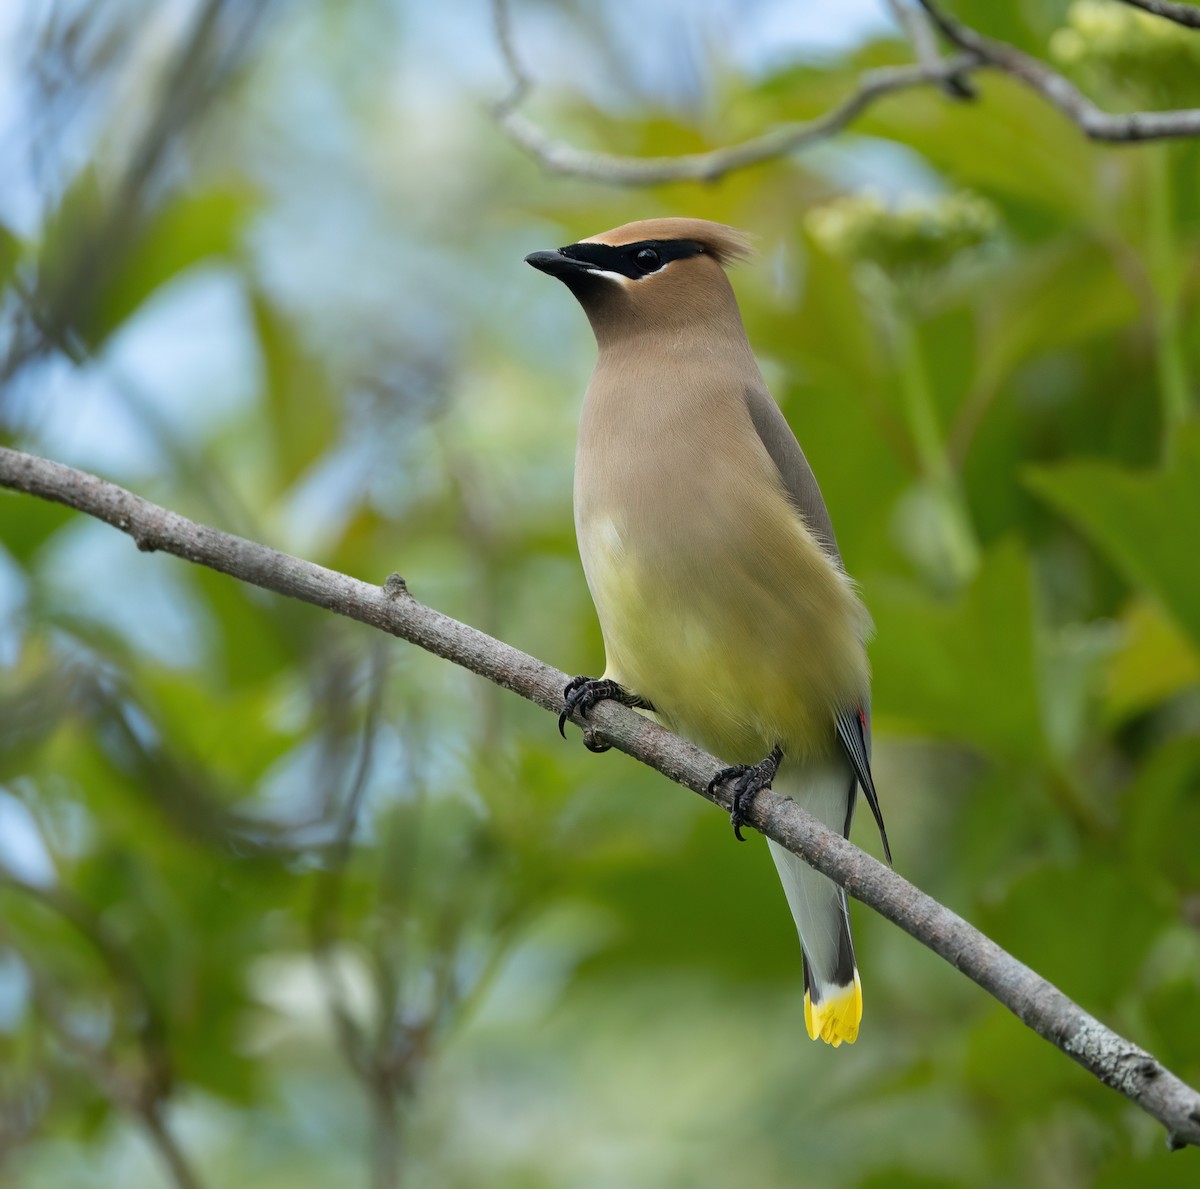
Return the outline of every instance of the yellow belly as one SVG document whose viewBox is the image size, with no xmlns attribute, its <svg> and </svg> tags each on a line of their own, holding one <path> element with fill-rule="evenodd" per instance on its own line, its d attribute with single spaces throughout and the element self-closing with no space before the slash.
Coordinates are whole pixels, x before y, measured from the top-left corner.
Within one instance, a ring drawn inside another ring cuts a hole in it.
<svg viewBox="0 0 1200 1189">
<path fill-rule="evenodd" d="M 836 746 L 832 715 L 838 708 L 862 703 L 869 681 L 864 643 L 870 622 L 849 581 L 805 531 L 798 517 L 772 524 L 771 540 L 750 539 L 718 549 L 709 544 L 693 553 L 656 542 L 657 549 L 630 537 L 628 526 L 607 518 L 580 528 L 581 553 L 603 631 L 607 658 L 606 675 L 653 702 L 664 722 L 730 762 L 756 762 L 778 743 L 793 760 L 826 754 Z"/>
</svg>

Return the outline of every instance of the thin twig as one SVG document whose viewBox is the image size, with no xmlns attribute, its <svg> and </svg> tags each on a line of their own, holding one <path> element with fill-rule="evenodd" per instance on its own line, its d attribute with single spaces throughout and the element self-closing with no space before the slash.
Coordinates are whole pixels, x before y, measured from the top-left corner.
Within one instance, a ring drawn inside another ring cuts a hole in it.
<svg viewBox="0 0 1200 1189">
<path fill-rule="evenodd" d="M 390 1087 L 382 1083 L 382 1079 L 376 1078 L 370 1098 L 372 1119 L 371 1158 L 371 1172 L 373 1189 L 397 1189 L 400 1183 L 400 1134 L 399 1105 Z"/>
<path fill-rule="evenodd" d="M 344 797 L 336 836 L 326 865 L 317 881 L 310 923 L 313 948 L 328 1007 L 333 1020 L 340 1048 L 349 1067 L 363 1084 L 371 1113 L 371 1176 L 374 1189 L 395 1189 L 400 1184 L 402 1141 L 401 1099 L 411 1087 L 416 1070 L 409 1050 L 397 1051 L 392 971 L 384 955 L 376 953 L 376 994 L 381 1020 L 370 1042 L 350 1011 L 340 970 L 336 964 L 336 946 L 343 936 L 341 918 L 345 881 L 362 808 L 382 710 L 387 671 L 387 654 L 381 647 L 372 655 L 367 706 L 349 789 Z"/>
<path fill-rule="evenodd" d="M 1129 144 L 1162 139 L 1200 135 L 1200 109 L 1188 109 L 1114 114 L 1103 111 L 1064 77 L 1039 60 L 1004 42 L 986 37 L 943 12 L 933 0 L 918 0 L 936 26 L 953 45 L 978 57 L 985 66 L 1000 70 L 1039 95 L 1077 125 L 1089 139 L 1108 143 Z"/>
<path fill-rule="evenodd" d="M 1154 15 L 1190 28 L 1200 29 L 1200 8 L 1188 3 L 1181 3 L 1174 0 L 1118 0 L 1121 2 Z"/>
<path fill-rule="evenodd" d="M 515 110 L 532 89 L 532 81 L 516 55 L 508 0 L 492 0 L 496 40 L 510 77 L 510 90 L 493 108 L 494 115 L 510 138 L 552 172 L 621 185 L 646 186 L 671 181 L 713 182 L 731 172 L 786 155 L 840 132 L 883 95 L 963 77 L 979 63 L 972 54 L 907 67 L 881 68 L 863 73 L 854 92 L 835 107 L 813 120 L 787 123 L 741 143 L 706 152 L 672 157 L 632 157 L 582 150 L 553 137 Z"/>
<path fill-rule="evenodd" d="M 181 1147 L 175 1134 L 164 1118 L 162 1102 L 154 1100 L 145 1105 L 137 1114 L 147 1133 L 166 1165 L 177 1189 L 202 1189 L 202 1183 Z"/>
<path fill-rule="evenodd" d="M 654 186 L 667 181 L 716 181 L 733 172 L 782 157 L 833 136 L 852 123 L 881 97 L 961 76 L 980 64 L 970 55 L 963 54 L 944 60 L 944 65 L 932 73 L 921 66 L 893 66 L 863 73 L 856 89 L 835 107 L 813 119 L 784 125 L 738 144 L 680 157 L 625 157 L 582 149 L 553 138 L 516 111 L 500 116 L 500 124 L 513 140 L 552 172 L 625 186 Z"/>
<path fill-rule="evenodd" d="M 114 263 L 137 241 L 156 202 L 162 203 L 160 188 L 164 166 L 183 131 L 205 112 L 253 51 L 275 3 L 270 0 L 254 5 L 237 4 L 230 0 L 204 0 L 194 11 L 190 25 L 173 52 L 149 108 L 151 115 L 133 147 L 107 200 L 80 242 L 70 244 L 68 254 L 58 267 L 39 276 L 34 297 L 42 323 L 53 321 L 74 330 L 86 325 L 103 287 L 99 280 L 118 271 Z M 22 335 L 6 358 L 0 360 L 0 384 L 13 376 L 25 363 L 43 353 L 52 343 L 43 329 L 34 336 Z"/>
<path fill-rule="evenodd" d="M 887 0 L 887 6 L 912 47 L 917 63 L 932 73 L 941 73 L 944 69 L 935 34 L 927 14 L 911 0 Z M 974 99 L 977 94 L 965 75 L 945 76 L 942 82 L 942 89 L 953 98 L 964 99 Z"/>
<path fill-rule="evenodd" d="M 492 10 L 496 40 L 510 77 L 511 87 L 509 94 L 498 103 L 496 108 L 497 114 L 506 114 L 520 104 L 531 88 L 532 84 L 517 55 L 512 32 L 511 12 L 508 0 L 493 0 Z"/>
<path fill-rule="evenodd" d="M 785 124 L 739 144 L 702 153 L 672 157 L 629 157 L 583 150 L 553 138 L 516 111 L 498 111 L 501 126 L 514 141 L 550 171 L 613 184 L 647 186 L 670 181 L 713 182 L 734 171 L 788 155 L 806 146 L 829 138 L 855 121 L 863 112 L 882 97 L 966 74 L 979 64 L 971 55 L 956 55 L 933 72 L 921 66 L 882 68 L 863 73 L 854 92 L 838 105 L 813 120 Z"/>
<path fill-rule="evenodd" d="M 790 799 L 766 791 L 756 797 L 747 813 L 749 824 L 800 857 L 955 966 L 1012 1011 L 1025 1024 L 1166 1127 L 1171 1146 L 1200 1145 L 1200 1094 L 1159 1063 L 1152 1055 L 1110 1030 L 1050 983 L 947 908 L 819 822 Z M 0 447 L 0 485 L 73 508 L 129 533 L 142 551 L 160 550 L 280 594 L 319 606 L 398 636 L 513 691 L 557 714 L 567 676 L 523 652 L 417 602 L 396 574 L 382 588 L 191 521 L 97 477 L 53 461 Z M 711 792 L 707 785 L 721 766 L 717 759 L 629 709 L 608 700 L 592 710 L 586 725 L 605 741 L 729 811 L 729 799 L 723 785 Z"/>
<path fill-rule="evenodd" d="M 129 1016 L 134 1022 L 134 1030 L 146 1069 L 146 1079 L 156 1095 L 168 1093 L 172 1082 L 165 1019 L 133 955 L 105 925 L 88 904 L 60 886 L 35 884 L 0 869 L 0 888 L 18 893 L 65 921 L 89 944 L 120 988 L 130 1007 Z"/>
<path fill-rule="evenodd" d="M 90 944 L 131 1002 L 130 1011 L 144 1066 L 136 1077 L 119 1072 L 107 1053 L 80 1038 L 71 1027 L 66 1012 L 59 1008 L 55 988 L 39 977 L 37 1000 L 42 1011 L 47 1013 L 62 1044 L 85 1067 L 113 1104 L 137 1118 L 162 1160 L 176 1189 L 201 1189 L 201 1181 L 164 1114 L 172 1086 L 171 1065 L 164 1018 L 133 955 L 84 901 L 59 886 L 34 884 L 0 870 L 0 888 L 20 893 L 69 923 Z"/>
<path fill-rule="evenodd" d="M 316 882 L 310 920 L 312 945 L 327 1004 L 344 1058 L 352 1071 L 370 1086 L 370 1068 L 362 1032 L 348 1006 L 346 992 L 337 962 L 336 944 L 341 940 L 341 916 L 344 886 L 373 753 L 386 676 L 386 656 L 380 649 L 372 656 L 367 707 L 351 782 L 343 803 L 336 836 L 327 861 Z"/>
<path fill-rule="evenodd" d="M 516 55 L 508 0 L 492 0 L 497 42 L 510 77 L 509 91 L 492 109 L 505 135 L 550 172 L 614 185 L 645 186 L 684 181 L 713 182 L 738 170 L 781 158 L 837 135 L 856 121 L 867 109 L 890 94 L 935 85 L 962 99 L 974 95 L 968 80 L 981 68 L 1003 72 L 1030 88 L 1076 124 L 1090 140 L 1120 144 L 1200 136 L 1200 109 L 1114 114 L 1103 111 L 1062 76 L 1042 62 L 1008 44 L 987 38 L 948 16 L 928 0 L 917 0 L 937 28 L 964 52 L 943 60 L 928 49 L 928 29 L 918 27 L 912 18 L 918 15 L 900 0 L 891 3 L 912 39 L 918 59 L 917 66 L 881 68 L 863 72 L 854 91 L 837 105 L 811 120 L 786 124 L 737 144 L 694 154 L 665 157 L 636 157 L 585 150 L 552 136 L 517 110 L 534 85 Z M 1159 0 L 1147 0 L 1138 6 L 1188 25 L 1178 12 L 1188 7 Z"/>
</svg>

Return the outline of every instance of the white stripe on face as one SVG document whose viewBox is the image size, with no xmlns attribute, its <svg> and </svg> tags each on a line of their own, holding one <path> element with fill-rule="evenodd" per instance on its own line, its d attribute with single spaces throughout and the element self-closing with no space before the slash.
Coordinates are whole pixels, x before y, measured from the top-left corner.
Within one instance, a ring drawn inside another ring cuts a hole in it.
<svg viewBox="0 0 1200 1189">
<path fill-rule="evenodd" d="M 669 260 L 653 272 L 635 277 L 630 277 L 624 274 L 589 266 L 586 270 L 589 274 L 610 279 L 623 284 L 643 282 L 666 271 L 673 262 Z"/>
<path fill-rule="evenodd" d="M 589 267 L 585 270 L 591 275 L 607 278 L 622 283 L 632 280 L 620 273 L 593 267 Z"/>
</svg>

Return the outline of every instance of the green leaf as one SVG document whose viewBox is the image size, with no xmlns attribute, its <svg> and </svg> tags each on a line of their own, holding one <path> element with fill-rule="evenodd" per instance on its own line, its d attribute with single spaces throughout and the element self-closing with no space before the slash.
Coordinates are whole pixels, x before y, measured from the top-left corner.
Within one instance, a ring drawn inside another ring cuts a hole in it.
<svg viewBox="0 0 1200 1189">
<path fill-rule="evenodd" d="M 23 248 L 22 241 L 15 236 L 4 224 L 0 223 L 0 293 L 6 288 L 14 273 Z"/>
<path fill-rule="evenodd" d="M 1112 1004 L 1125 990 L 1137 982 L 1139 968 L 1155 937 L 1169 924 L 1169 917 L 1154 906 L 1145 884 L 1134 867 L 1095 860 L 1070 866 L 1042 867 L 1015 881 L 1001 901 L 983 906 L 979 925 L 995 940 L 1088 1009 L 1096 1012 Z"/>
<path fill-rule="evenodd" d="M 1101 462 L 1077 462 L 1029 471 L 1026 481 L 1033 490 L 1073 521 L 1133 584 L 1152 594 L 1193 642 L 1200 645 L 1200 581 L 1195 548 L 1186 546 L 1183 534 L 1193 533 L 1200 522 L 1200 429 L 1192 427 L 1179 435 L 1177 455 L 1170 469 L 1138 473 Z"/>
<path fill-rule="evenodd" d="M 269 417 L 279 479 L 285 485 L 289 485 L 336 442 L 338 428 L 338 403 L 321 362 L 307 349 L 282 314 L 261 294 L 253 298 L 254 319 L 265 368 L 265 405 Z"/>
<path fill-rule="evenodd" d="M 968 1033 L 964 1067 L 965 1081 L 973 1097 L 987 1106 L 990 1114 L 1019 1115 L 1030 1108 L 1045 1109 L 1049 1104 L 1060 1100 L 1069 1089 L 1081 1085 L 1083 1080 L 1069 1061 L 1002 1007 L 993 1004 Z"/>
<path fill-rule="evenodd" d="M 1155 1189 L 1194 1189 L 1197 1174 L 1194 1161 L 1185 1162 L 1169 1151 L 1161 1139 L 1161 1130 L 1154 1146 L 1137 1154 L 1123 1153 L 1115 1160 L 1106 1161 L 1097 1178 L 1091 1182 L 1093 1189 L 1126 1189 L 1130 1186 L 1143 1186 Z M 1186 1156 L 1195 1152 L 1180 1154 Z"/>
<path fill-rule="evenodd" d="M 178 196 L 154 214 L 124 258 L 111 262 L 113 270 L 83 329 L 90 343 L 95 347 L 117 330 L 159 287 L 197 263 L 214 258 L 231 258 L 236 254 L 251 205 L 246 193 L 217 190 Z"/>
<path fill-rule="evenodd" d="M 1148 1021 L 1155 1034 L 1153 1052 L 1181 1076 L 1193 1084 L 1200 1075 L 1200 1013 L 1196 1010 L 1200 997 L 1200 989 L 1196 977 L 1174 979 L 1156 988 L 1145 997 L 1144 1007 Z"/>
<path fill-rule="evenodd" d="M 37 259 L 38 274 L 34 303 L 41 311 L 74 314 L 81 300 L 87 300 L 90 289 L 84 294 L 77 293 L 83 257 L 102 223 L 104 208 L 101 188 L 95 168 L 91 164 L 80 171 L 65 189 L 57 206 L 48 214 L 43 226 Z"/>
<path fill-rule="evenodd" d="M 877 715 L 891 730 L 966 741 L 1007 754 L 1040 756 L 1045 750 L 1038 710 L 1038 690 L 1032 598 L 1028 563 L 1019 546 L 1009 541 L 989 550 L 969 590 L 953 600 L 941 600 L 912 587 L 868 586 L 867 599 L 878 629 L 871 651 Z"/>
<path fill-rule="evenodd" d="M 1200 653 L 1153 602 L 1137 599 L 1122 613 L 1121 624 L 1124 630 L 1121 644 L 1110 659 L 1104 683 L 1104 697 L 1106 714 L 1112 722 L 1121 722 L 1170 699 L 1189 687 L 1200 683 Z"/>
<path fill-rule="evenodd" d="M 1040 354 L 1107 331 L 1130 321 L 1137 314 L 1137 301 L 1113 263 L 1111 255 L 1089 239 L 1056 240 L 1044 249 L 1023 254 L 981 295 L 989 332 L 982 341 L 976 364 L 979 384 L 998 384 L 1020 364 Z"/>
<path fill-rule="evenodd" d="M 188 575 L 204 600 L 218 630 L 217 647 L 212 650 L 212 658 L 221 663 L 225 677 L 233 686 L 256 683 L 273 677 L 295 660 L 307 632 L 316 621 L 301 607 L 202 567 L 194 567 Z"/>
<path fill-rule="evenodd" d="M 1200 785 L 1200 738 L 1184 737 L 1167 743 L 1153 754 L 1125 794 L 1123 809 L 1125 824 L 1124 833 L 1132 858 L 1151 880 L 1167 880 L 1167 890 L 1200 888 L 1200 849 L 1195 845 L 1200 833 L 1200 798 L 1195 794 Z"/>
<path fill-rule="evenodd" d="M 979 98 L 974 103 L 949 103 L 934 89 L 907 93 L 871 107 L 860 122 L 858 129 L 884 135 L 912 146 L 956 185 L 968 187 L 995 200 L 1011 202 L 1040 216 L 1078 221 L 1106 216 L 1095 179 L 1104 151 L 1088 143 L 1069 120 L 1047 108 L 1046 102 L 1006 76 L 991 73 L 975 77 Z"/>
<path fill-rule="evenodd" d="M 35 498 L 22 493 L 2 492 L 0 496 L 0 539 L 5 549 L 19 563 L 27 567 L 38 550 L 60 527 L 78 514 L 66 506 Z"/>
</svg>

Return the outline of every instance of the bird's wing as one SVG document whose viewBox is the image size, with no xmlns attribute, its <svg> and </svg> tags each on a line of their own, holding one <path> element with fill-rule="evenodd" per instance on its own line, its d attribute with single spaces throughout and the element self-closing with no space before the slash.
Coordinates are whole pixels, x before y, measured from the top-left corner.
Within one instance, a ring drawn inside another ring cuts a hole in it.
<svg viewBox="0 0 1200 1189">
<path fill-rule="evenodd" d="M 830 517 L 815 477 L 795 436 L 776 402 L 764 388 L 748 387 L 745 396 L 746 406 L 755 430 L 778 472 L 788 498 L 800 514 L 809 530 L 827 554 L 842 568 L 842 563 Z"/>
<path fill-rule="evenodd" d="M 842 563 L 830 517 L 815 477 L 789 425 L 775 401 L 763 388 L 751 387 L 746 390 L 746 407 L 759 438 L 776 467 L 786 493 L 816 540 L 840 569 Z M 886 858 L 891 862 L 890 848 L 870 766 L 871 744 L 869 706 L 845 708 L 835 719 L 839 739 L 878 826 Z M 854 790 L 852 786 L 847 812 L 845 832 L 848 836 L 854 805 Z"/>
<path fill-rule="evenodd" d="M 888 863 L 893 862 L 882 813 L 870 768 L 870 724 L 867 708 L 840 711 L 835 717 L 837 732 L 844 752 L 853 767 L 858 783 L 862 788 L 879 830 L 885 856 Z M 853 797 L 847 815 L 847 837 L 853 806 Z"/>
</svg>

